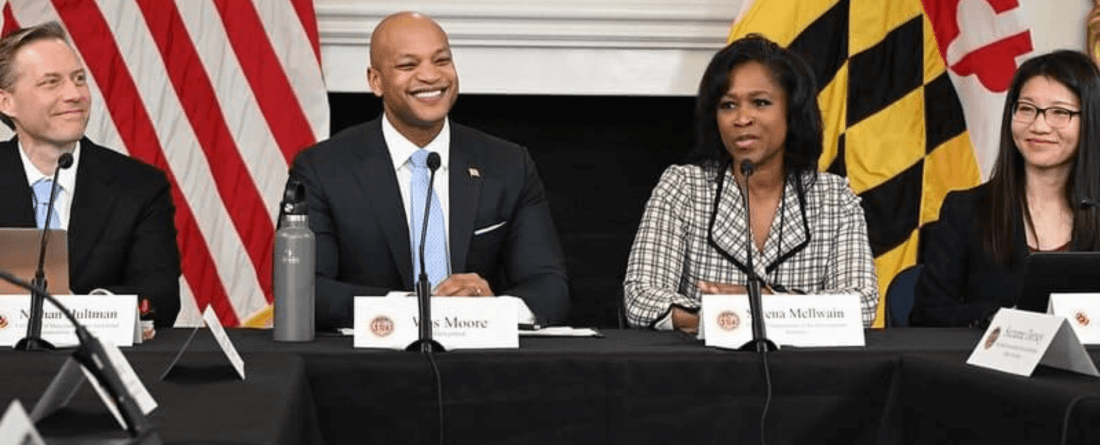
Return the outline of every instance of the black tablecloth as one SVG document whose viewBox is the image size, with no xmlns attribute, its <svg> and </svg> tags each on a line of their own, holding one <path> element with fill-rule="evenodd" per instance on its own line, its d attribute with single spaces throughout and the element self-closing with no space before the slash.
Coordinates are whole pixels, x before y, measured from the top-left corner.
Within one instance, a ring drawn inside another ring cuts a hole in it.
<svg viewBox="0 0 1100 445">
<path fill-rule="evenodd" d="M 431 366 L 425 354 L 352 348 L 351 338 L 331 335 L 306 343 L 274 343 L 270 331 L 231 330 L 229 334 L 248 362 L 249 380 L 158 382 L 154 379 L 191 330 L 162 331 L 156 340 L 125 351 L 162 406 L 151 417 L 168 441 L 218 440 L 239 443 L 318 443 L 317 430 L 325 443 L 438 443 L 440 396 L 446 444 L 551 443 L 760 443 L 760 421 L 768 380 L 760 355 L 704 347 L 701 342 L 680 333 L 609 329 L 601 338 L 521 338 L 519 350 L 465 350 L 435 354 L 443 394 L 437 394 Z M 772 392 L 764 433 L 769 444 L 804 443 L 1059 443 L 1094 443 L 1100 435 L 1092 426 L 1100 414 L 1100 379 L 1041 367 L 1030 379 L 965 365 L 965 360 L 982 333 L 964 329 L 894 329 L 868 332 L 866 348 L 785 348 L 766 356 Z M 65 356 L 2 352 L 0 360 L 19 363 L 0 373 L 0 403 L 17 396 L 31 405 Z M 222 363 L 210 334 L 199 333 L 183 360 L 197 369 L 211 369 L 209 363 Z M 1089 350 L 1095 360 L 1100 349 Z"/>
<path fill-rule="evenodd" d="M 1049 444 L 1061 443 L 1064 427 L 1067 435 L 1065 443 L 1099 443 L 1100 435 L 1094 422 L 1100 418 L 1097 401 L 1100 396 L 1100 379 L 1041 366 L 1031 377 L 1021 377 L 963 364 L 958 360 L 923 354 L 911 354 L 903 357 L 900 385 L 906 443 L 917 444 L 950 443 Z"/>
<path fill-rule="evenodd" d="M 158 404 L 157 408 L 146 417 L 164 443 L 302 444 L 320 442 L 317 418 L 302 359 L 295 354 L 266 352 L 262 353 L 244 352 L 247 379 L 243 381 L 236 377 L 227 360 L 213 352 L 186 352 L 172 376 L 165 380 L 159 378 L 175 355 L 169 352 L 145 351 L 139 347 L 123 350 L 134 369 Z M 72 351 L 36 352 L 9 351 L 0 351 L 0 404 L 4 409 L 15 399 L 19 399 L 29 413 Z M 84 383 L 77 395 L 63 410 L 41 422 L 37 428 L 51 442 L 81 438 L 106 438 L 123 437 L 124 433 L 88 383 Z"/>
</svg>

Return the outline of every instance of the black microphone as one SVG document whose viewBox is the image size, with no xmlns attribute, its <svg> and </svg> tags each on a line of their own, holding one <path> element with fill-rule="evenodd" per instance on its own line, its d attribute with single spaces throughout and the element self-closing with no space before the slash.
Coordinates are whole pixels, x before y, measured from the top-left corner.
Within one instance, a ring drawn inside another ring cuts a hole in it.
<svg viewBox="0 0 1100 445">
<path fill-rule="evenodd" d="M 79 343 L 77 350 L 73 352 L 73 357 L 87 369 L 108 392 L 123 418 L 127 430 L 131 437 L 142 439 L 131 443 L 160 443 L 159 437 L 151 426 L 134 398 L 129 392 L 112 364 L 104 346 L 75 317 L 71 311 L 62 304 L 42 286 L 22 280 L 5 271 L 0 271 L 0 279 L 30 291 L 32 295 L 38 295 L 42 298 L 51 302 L 70 322 L 74 327 Z M 70 157 L 67 165 L 71 165 L 71 155 L 65 154 Z"/>
<path fill-rule="evenodd" d="M 40 252 L 34 277 L 32 283 L 35 287 L 43 289 L 48 288 L 45 276 L 44 265 L 45 256 L 50 233 L 50 224 L 53 213 L 58 188 L 58 181 L 61 170 L 69 168 L 73 162 L 73 155 L 67 152 L 59 156 L 55 170 L 40 241 Z M 37 350 L 52 350 L 56 348 L 50 343 L 41 338 L 44 299 L 42 295 L 31 290 L 31 304 L 26 336 L 15 345 L 14 349 L 26 351 Z"/>
<path fill-rule="evenodd" d="M 440 156 L 435 152 L 431 152 L 427 158 L 426 163 L 430 171 L 430 176 L 425 204 L 424 216 L 422 225 L 421 238 L 421 242 L 419 245 L 419 251 L 420 273 L 418 280 L 418 285 L 422 282 L 428 282 L 425 263 L 425 248 L 426 234 L 428 229 L 431 204 L 431 198 L 434 187 L 434 176 L 441 163 Z"/>
<path fill-rule="evenodd" d="M 427 191 L 419 252 L 420 273 L 415 287 L 419 309 L 419 339 L 410 344 L 405 350 L 410 351 L 418 351 L 426 353 L 446 351 L 443 347 L 432 338 L 432 321 L 430 313 L 431 284 L 426 271 L 425 258 L 425 249 L 426 235 L 428 228 L 435 173 L 441 164 L 440 156 L 435 152 L 430 152 L 426 161 L 428 167 L 431 172 Z"/>
<path fill-rule="evenodd" d="M 754 266 L 753 258 L 752 223 L 749 194 L 749 179 L 756 169 L 752 161 L 746 159 L 741 162 L 740 166 L 744 181 L 744 188 L 742 196 L 748 227 L 747 259 L 748 279 L 747 290 L 750 306 L 750 311 L 752 318 L 752 329 L 753 339 L 738 349 L 746 351 L 755 351 L 761 353 L 778 349 L 774 343 L 767 338 L 762 305 L 760 279 L 757 275 Z"/>
<path fill-rule="evenodd" d="M 1100 209 L 1100 202 L 1089 198 L 1081 198 L 1078 203 L 1078 209 L 1083 210 L 1096 209 Z"/>
</svg>

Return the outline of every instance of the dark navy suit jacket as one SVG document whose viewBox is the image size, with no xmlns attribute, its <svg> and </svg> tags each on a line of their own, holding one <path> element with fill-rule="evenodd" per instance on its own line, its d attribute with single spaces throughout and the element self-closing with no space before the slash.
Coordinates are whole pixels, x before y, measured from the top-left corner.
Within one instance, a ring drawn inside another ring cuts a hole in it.
<svg viewBox="0 0 1100 445">
<path fill-rule="evenodd" d="M 411 290 L 414 282 L 408 224 L 393 163 L 383 137 L 380 117 L 341 132 L 298 155 L 290 169 L 290 180 L 299 180 L 306 186 L 310 223 L 316 237 L 316 319 L 318 329 L 351 326 L 354 295 L 382 295 L 392 290 Z M 475 272 L 488 281 L 496 294 L 522 297 L 540 322 L 563 321 L 569 312 L 568 285 L 562 252 L 534 161 L 523 147 L 452 122 L 449 167 L 450 207 L 448 236 L 452 274 Z"/>
<path fill-rule="evenodd" d="M 162 327 L 172 326 L 180 309 L 180 259 L 174 223 L 174 211 L 169 184 L 163 172 L 139 161 L 95 144 L 86 138 L 81 140 L 81 151 L 76 178 L 76 189 L 71 204 L 68 234 L 70 289 L 77 294 L 84 294 L 101 287 L 117 294 L 136 294 L 143 299 L 148 299 L 155 313 L 155 325 Z M 0 227 L 36 227 L 31 187 L 27 182 L 15 138 L 0 143 Z"/>
</svg>

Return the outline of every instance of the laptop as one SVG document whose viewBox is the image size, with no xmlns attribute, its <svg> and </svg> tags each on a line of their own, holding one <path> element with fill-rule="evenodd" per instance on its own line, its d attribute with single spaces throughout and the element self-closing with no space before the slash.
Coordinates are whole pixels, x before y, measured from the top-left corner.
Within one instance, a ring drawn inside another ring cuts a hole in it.
<svg viewBox="0 0 1100 445">
<path fill-rule="evenodd" d="M 37 228 L 0 228 L 0 269 L 10 273 L 29 282 L 33 279 L 38 263 L 42 230 Z M 47 289 L 51 294 L 70 294 L 67 240 L 67 231 L 62 229 L 50 229 L 44 264 Z M 27 290 L 0 279 L 0 294 L 29 294 Z"/>
<path fill-rule="evenodd" d="M 1029 255 L 1026 261 L 1023 284 L 1018 305 L 1019 309 L 1043 313 L 1047 312 L 1050 293 L 1096 292 L 1100 292 L 1100 252 L 1040 252 Z"/>
</svg>

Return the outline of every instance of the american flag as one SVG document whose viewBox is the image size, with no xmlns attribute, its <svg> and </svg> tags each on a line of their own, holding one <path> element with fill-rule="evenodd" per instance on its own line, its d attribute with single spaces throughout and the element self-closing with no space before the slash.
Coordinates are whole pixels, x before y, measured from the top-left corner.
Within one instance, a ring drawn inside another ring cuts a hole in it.
<svg viewBox="0 0 1100 445">
<path fill-rule="evenodd" d="M 329 135 L 329 109 L 321 65 L 317 20 L 311 0 L 4 0 L 0 28 L 4 34 L 18 28 L 56 20 L 66 29 L 89 74 L 93 105 L 87 135 L 94 141 L 165 170 L 172 185 L 183 274 L 181 278 L 182 309 L 177 325 L 201 324 L 201 310 L 211 305 L 224 325 L 263 324 L 273 298 L 271 268 L 275 219 L 290 163 L 298 152 Z"/>
</svg>

